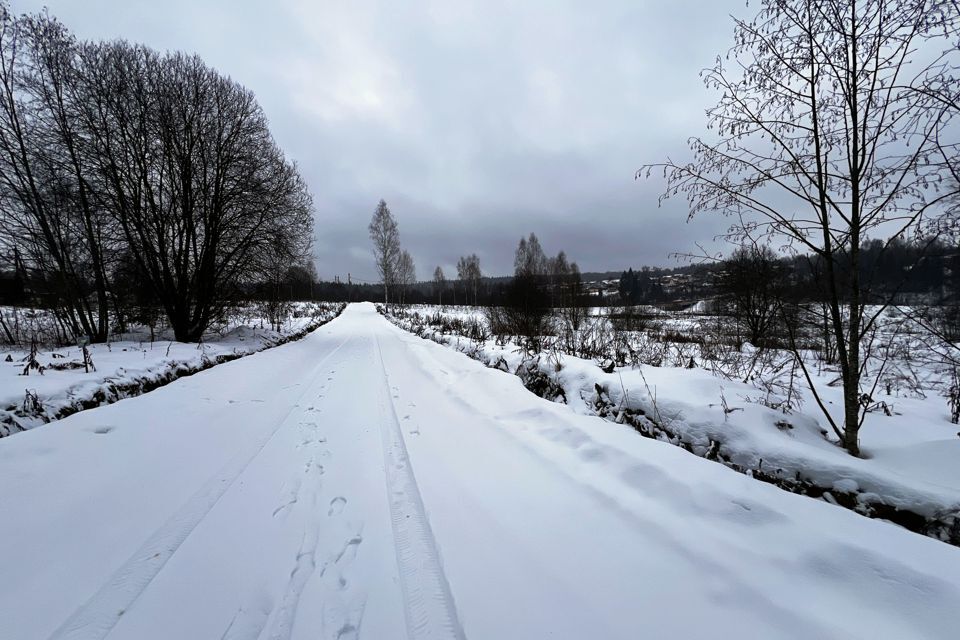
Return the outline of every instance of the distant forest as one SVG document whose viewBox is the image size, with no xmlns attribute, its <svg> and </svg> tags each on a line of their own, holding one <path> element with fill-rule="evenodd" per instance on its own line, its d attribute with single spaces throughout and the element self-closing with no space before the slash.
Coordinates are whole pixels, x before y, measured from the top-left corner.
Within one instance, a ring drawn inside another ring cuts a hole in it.
<svg viewBox="0 0 960 640">
<path fill-rule="evenodd" d="M 956 302 L 960 288 L 960 247 L 936 243 L 925 246 L 894 240 L 883 251 L 884 241 L 874 240 L 865 245 L 860 256 L 860 276 L 866 290 L 875 303 L 890 299 L 899 304 Z M 618 272 L 589 272 L 582 274 L 584 295 L 581 302 L 592 306 L 637 304 L 683 305 L 722 296 L 730 285 L 731 267 L 728 259 L 684 265 L 672 268 L 644 267 Z M 298 269 L 284 287 L 294 299 L 353 302 L 360 301 L 382 302 L 383 293 L 381 284 L 332 282 L 311 282 L 308 274 Z M 788 297 L 797 300 L 816 300 L 823 265 L 813 256 L 799 255 L 774 259 L 768 272 Z M 440 290 L 435 282 L 418 282 L 408 287 L 404 300 L 414 304 L 435 303 L 442 298 L 444 304 L 466 304 L 467 292 L 466 283 L 451 279 Z M 512 276 L 481 278 L 476 302 L 482 306 L 503 305 Z"/>
</svg>

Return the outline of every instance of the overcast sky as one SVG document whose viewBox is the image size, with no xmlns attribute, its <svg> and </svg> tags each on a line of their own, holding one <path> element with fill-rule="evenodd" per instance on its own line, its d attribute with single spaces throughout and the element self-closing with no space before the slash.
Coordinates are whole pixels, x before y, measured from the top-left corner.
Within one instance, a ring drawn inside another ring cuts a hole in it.
<svg viewBox="0 0 960 640">
<path fill-rule="evenodd" d="M 708 241 L 726 225 L 721 217 L 705 216 L 687 225 L 685 203 L 676 199 L 657 208 L 663 180 L 634 181 L 634 172 L 642 163 L 687 156 L 686 138 L 706 133 L 704 110 L 718 98 L 702 86 L 698 73 L 733 43 L 730 14 L 751 15 L 743 0 L 598 0 L 594 2 L 550 0 L 373 0 L 275 0 L 12 0 L 14 12 L 34 12 L 45 6 L 82 38 L 111 39 L 121 37 L 160 49 L 194 52 L 256 93 L 281 147 L 299 164 L 316 204 L 316 261 L 321 278 L 375 279 L 366 227 L 380 197 L 386 200 L 398 220 L 403 244 L 412 252 L 420 279 L 429 278 L 438 263 L 452 276 L 458 256 L 477 252 L 485 275 L 510 274 L 513 251 L 520 236 L 536 232 L 548 254 L 562 249 L 586 271 L 617 270 L 642 264 L 676 266 L 671 252 L 692 250 L 696 241 Z"/>
</svg>

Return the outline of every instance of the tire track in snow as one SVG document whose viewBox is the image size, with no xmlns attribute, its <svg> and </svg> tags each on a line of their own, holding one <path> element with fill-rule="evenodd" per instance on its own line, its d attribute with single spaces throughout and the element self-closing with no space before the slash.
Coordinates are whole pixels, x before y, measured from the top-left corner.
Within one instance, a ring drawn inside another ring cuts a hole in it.
<svg viewBox="0 0 960 640">
<path fill-rule="evenodd" d="M 49 640 L 101 640 L 109 634 L 125 613 L 149 585 L 173 555 L 232 485 L 258 456 L 277 432 L 289 422 L 290 417 L 311 388 L 307 386 L 284 418 L 254 441 L 250 447 L 238 453 L 213 476 L 124 563 L 112 575 L 88 601 L 82 605 L 52 633 Z M 353 338 L 349 335 L 315 366 L 320 368 Z"/>
<path fill-rule="evenodd" d="M 385 460 L 385 473 L 393 533 L 406 619 L 408 640 L 447 638 L 465 640 L 465 636 L 458 617 L 454 601 L 440 558 L 411 465 L 393 399 L 379 338 L 374 336 L 383 376 L 382 418 L 380 424 Z"/>
</svg>

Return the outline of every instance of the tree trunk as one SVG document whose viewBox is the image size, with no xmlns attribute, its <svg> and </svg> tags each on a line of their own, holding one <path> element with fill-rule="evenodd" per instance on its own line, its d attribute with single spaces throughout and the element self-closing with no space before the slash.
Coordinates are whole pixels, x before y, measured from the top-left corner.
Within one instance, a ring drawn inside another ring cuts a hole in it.
<svg viewBox="0 0 960 640">
<path fill-rule="evenodd" d="M 843 445 L 851 455 L 858 456 L 860 453 L 858 439 L 860 410 L 859 397 L 859 374 L 855 374 L 850 377 L 858 379 L 850 379 L 844 382 L 844 440 Z"/>
</svg>

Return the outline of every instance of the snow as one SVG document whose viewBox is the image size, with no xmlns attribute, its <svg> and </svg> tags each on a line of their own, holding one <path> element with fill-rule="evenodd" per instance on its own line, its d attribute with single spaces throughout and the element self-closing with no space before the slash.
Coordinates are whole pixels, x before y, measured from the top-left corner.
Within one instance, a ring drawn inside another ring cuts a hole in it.
<svg viewBox="0 0 960 640">
<path fill-rule="evenodd" d="M 0 441 L 0 568 L 5 594 L 0 600 L 0 639 L 42 638 L 494 638 L 765 637 L 954 638 L 960 619 L 960 554 L 955 547 L 768 485 L 665 443 L 640 437 L 630 428 L 537 398 L 516 378 L 392 326 L 368 304 L 357 304 L 304 339 L 217 366 L 135 398 L 83 412 Z"/>
<path fill-rule="evenodd" d="M 334 317 L 341 306 L 302 303 L 293 317 L 287 319 L 280 332 L 273 330 L 252 318 L 232 323 L 221 333 L 210 331 L 201 344 L 176 343 L 170 336 L 162 335 L 151 341 L 149 332 L 142 328 L 121 335 L 119 340 L 88 346 L 95 369 L 87 372 L 83 366 L 83 355 L 79 347 L 54 348 L 42 347 L 36 359 L 44 369 L 43 374 L 31 369 L 28 376 L 22 375 L 29 350 L 0 347 L 0 437 L 43 424 L 75 410 L 85 404 L 93 405 L 139 393 L 142 386 L 152 387 L 223 361 L 257 352 L 288 340 Z M 42 412 L 23 411 L 26 390 L 36 393 L 42 405 Z M 52 369 L 65 363 L 75 367 L 62 370 Z"/>
<path fill-rule="evenodd" d="M 562 354 L 558 357 L 542 355 L 533 365 L 561 387 L 567 402 L 578 414 L 597 415 L 598 385 L 608 405 L 616 408 L 610 417 L 619 419 L 621 410 L 639 412 L 666 426 L 699 456 L 707 455 L 714 443 L 721 443 L 721 453 L 734 465 L 742 470 L 762 471 L 777 478 L 795 479 L 835 491 L 856 486 L 860 500 L 851 506 L 871 514 L 887 508 L 905 510 L 940 522 L 929 533 L 935 537 L 956 535 L 954 527 L 960 526 L 960 443 L 956 425 L 949 423 L 945 402 L 933 393 L 923 398 L 877 396 L 896 406 L 893 416 L 870 412 L 861 433 L 864 458 L 853 458 L 826 436 L 812 400 L 805 403 L 803 411 L 785 414 L 752 401 L 759 393 L 751 384 L 721 379 L 705 369 L 661 366 L 619 367 L 605 374 L 595 362 Z M 516 372 L 527 356 L 515 344 L 498 344 L 493 338 L 480 345 L 462 336 L 444 335 L 427 327 L 425 336 L 469 354 L 487 364 L 505 363 L 507 371 Z M 830 408 L 842 408 L 841 389 L 828 385 L 829 376 L 823 374 L 816 379 L 818 392 Z M 446 318 L 482 319 L 476 310 L 423 307 L 413 312 L 433 316 L 439 311 Z M 410 317 L 397 320 L 411 329 Z"/>
</svg>

